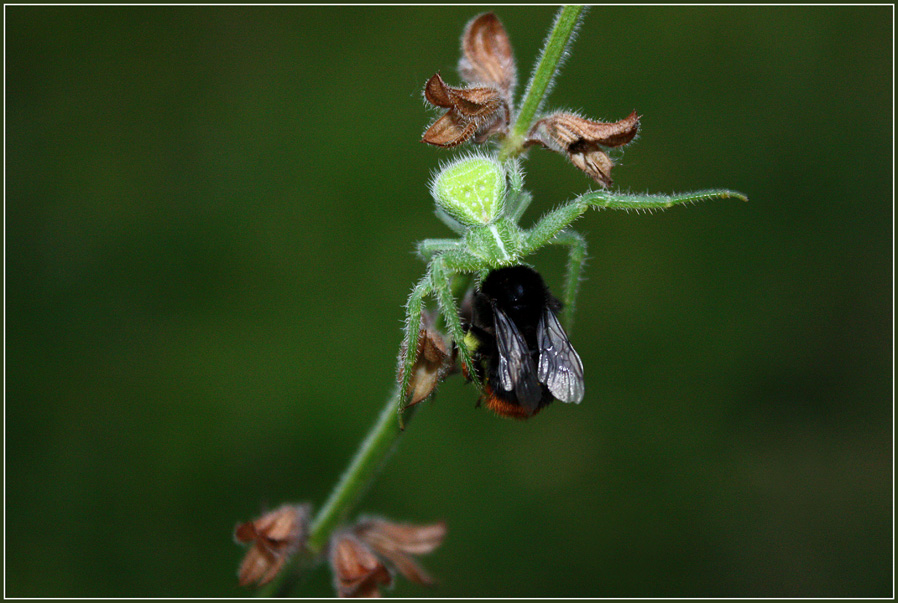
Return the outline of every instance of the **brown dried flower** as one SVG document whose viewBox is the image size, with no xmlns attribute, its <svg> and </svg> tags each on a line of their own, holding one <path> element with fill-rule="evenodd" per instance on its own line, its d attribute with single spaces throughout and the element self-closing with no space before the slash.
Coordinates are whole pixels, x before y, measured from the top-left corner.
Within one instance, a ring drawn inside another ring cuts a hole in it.
<svg viewBox="0 0 898 603">
<path fill-rule="evenodd" d="M 432 585 L 434 581 L 410 556 L 430 553 L 441 544 L 446 534 L 446 526 L 444 522 L 419 526 L 408 524 L 397 524 L 378 519 L 371 519 L 358 523 L 354 530 L 355 534 L 374 549 L 380 555 L 387 560 L 407 579 L 421 584 Z"/>
<path fill-rule="evenodd" d="M 484 13 L 468 22 L 462 37 L 462 56 L 457 69 L 470 88 L 450 88 L 437 73 L 425 85 L 424 94 L 427 102 L 449 110 L 429 127 L 422 138 L 422 142 L 448 148 L 470 141 L 481 143 L 494 134 L 507 135 L 510 127 L 517 73 L 511 45 L 507 33 L 498 18 L 492 13 Z M 612 123 L 597 122 L 571 113 L 558 112 L 535 122 L 524 142 L 524 147 L 538 144 L 565 155 L 575 166 L 604 187 L 612 185 L 611 173 L 614 163 L 606 149 L 624 146 L 635 137 L 639 126 L 639 116 L 634 112 L 623 120 Z"/>
<path fill-rule="evenodd" d="M 573 164 L 603 186 L 611 186 L 611 170 L 614 164 L 604 149 L 622 146 L 630 142 L 636 135 L 639 125 L 639 117 L 635 111 L 625 119 L 612 123 L 597 122 L 571 113 L 556 113 L 536 122 L 528 135 L 527 145 L 539 144 L 566 155 Z"/>
<path fill-rule="evenodd" d="M 436 106 L 450 110 L 429 127 L 422 138 L 422 142 L 446 148 L 453 147 L 465 142 L 475 135 L 486 136 L 502 124 L 507 124 L 509 113 L 508 105 L 499 91 L 491 87 L 455 88 L 448 86 L 437 72 L 425 85 L 424 94 L 427 101 Z"/>
<path fill-rule="evenodd" d="M 483 13 L 469 22 L 462 37 L 462 57 L 458 65 L 458 71 L 471 88 L 454 88 L 446 84 L 437 72 L 424 86 L 424 97 L 429 103 L 449 110 L 426 130 L 422 142 L 442 147 L 454 147 L 470 140 L 476 143 L 483 142 L 493 134 L 506 135 L 510 126 L 514 91 L 517 80 L 517 73 L 508 34 L 494 13 Z M 606 149 L 623 146 L 631 141 L 639 128 L 639 117 L 635 111 L 615 124 L 595 121 L 574 114 L 558 112 L 534 123 L 524 143 L 525 147 L 538 144 L 564 155 L 578 168 L 602 186 L 611 186 L 611 171 L 614 165 Z"/>
<path fill-rule="evenodd" d="M 330 560 L 334 573 L 336 589 L 339 597 L 380 597 L 379 585 L 391 585 L 392 578 L 388 570 L 372 551 L 349 532 L 341 532 L 335 536 L 331 543 Z"/>
<path fill-rule="evenodd" d="M 494 87 L 501 92 L 506 103 L 511 106 L 517 74 L 511 45 L 507 33 L 494 13 L 484 13 L 474 18 L 467 24 L 462 39 L 462 56 L 458 69 L 461 76 L 468 84 Z"/>
<path fill-rule="evenodd" d="M 238 573 L 240 586 L 248 586 L 254 583 L 260 586 L 270 582 L 277 574 L 290 556 L 299 550 L 305 543 L 310 510 L 309 505 L 285 505 L 256 519 L 236 526 L 234 536 L 238 543 L 253 543 L 242 562 Z"/>
<path fill-rule="evenodd" d="M 422 316 L 422 327 L 419 333 L 416 360 L 412 368 L 407 395 L 409 397 L 408 406 L 414 405 L 424 400 L 432 394 L 440 382 L 445 378 L 453 364 L 454 358 L 448 350 L 449 346 L 443 336 L 433 328 L 433 316 L 428 312 L 424 312 Z M 403 376 L 400 372 L 399 380 L 401 383 Z M 400 353 L 400 358 L 404 358 L 404 353 Z"/>
<path fill-rule="evenodd" d="M 330 558 L 335 578 L 335 586 L 340 597 L 380 597 L 380 585 L 391 586 L 392 579 L 388 566 L 400 573 L 409 580 L 426 585 L 433 585 L 433 580 L 416 562 L 412 556 L 430 553 L 442 543 L 446 533 L 445 522 L 421 526 L 393 523 L 380 519 L 365 519 L 350 529 L 339 532 L 331 541 Z"/>
<path fill-rule="evenodd" d="M 471 88 L 454 88 L 447 85 L 437 72 L 425 85 L 425 100 L 438 107 L 450 110 L 428 128 L 423 137 L 422 142 L 446 148 L 456 146 L 473 138 L 475 142 L 482 142 L 494 133 L 504 133 L 509 125 L 513 93 L 516 82 L 516 69 L 509 39 L 499 19 L 492 13 L 484 13 L 469 22 L 462 37 L 462 57 L 459 63 L 459 73 Z"/>
</svg>

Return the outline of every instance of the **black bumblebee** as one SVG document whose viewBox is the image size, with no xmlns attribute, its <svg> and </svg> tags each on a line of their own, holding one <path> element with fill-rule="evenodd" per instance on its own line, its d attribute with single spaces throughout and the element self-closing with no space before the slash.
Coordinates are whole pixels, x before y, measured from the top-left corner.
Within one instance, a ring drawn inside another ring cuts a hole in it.
<svg viewBox="0 0 898 603">
<path fill-rule="evenodd" d="M 582 363 L 557 317 L 562 305 L 550 292 L 540 275 L 530 267 L 519 265 L 492 271 L 464 302 L 461 315 L 466 329 L 465 342 L 473 357 L 477 379 L 484 385 L 484 394 L 480 402 L 501 416 L 525 419 L 535 414 L 554 400 L 577 403 L 582 401 L 585 389 Z"/>
</svg>

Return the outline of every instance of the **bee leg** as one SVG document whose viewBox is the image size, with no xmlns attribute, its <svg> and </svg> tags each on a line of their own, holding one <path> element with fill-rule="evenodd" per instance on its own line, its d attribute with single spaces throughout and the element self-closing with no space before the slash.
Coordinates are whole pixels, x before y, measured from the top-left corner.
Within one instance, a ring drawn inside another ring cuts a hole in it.
<svg viewBox="0 0 898 603">
<path fill-rule="evenodd" d="M 563 308 L 561 318 L 561 322 L 569 335 L 573 320 L 577 295 L 579 290 L 582 271 L 586 260 L 587 244 L 585 238 L 577 232 L 572 230 L 566 230 L 557 234 L 550 244 L 568 246 L 568 263 L 562 295 Z"/>
<path fill-rule="evenodd" d="M 400 381 L 398 414 L 399 413 L 400 428 L 404 427 L 402 417 L 408 401 L 408 392 L 412 370 L 416 361 L 423 310 L 423 298 L 432 291 L 430 275 L 428 272 L 419 282 L 412 291 L 406 306 L 406 320 L 404 340 L 401 354 L 400 354 L 398 370 Z"/>
</svg>

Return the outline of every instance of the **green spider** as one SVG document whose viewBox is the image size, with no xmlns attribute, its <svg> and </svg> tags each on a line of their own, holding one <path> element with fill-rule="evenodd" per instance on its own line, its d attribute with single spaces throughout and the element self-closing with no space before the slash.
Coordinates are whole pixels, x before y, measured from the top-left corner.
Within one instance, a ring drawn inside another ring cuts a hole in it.
<svg viewBox="0 0 898 603">
<path fill-rule="evenodd" d="M 561 321 L 565 327 L 570 328 L 587 248 L 585 237 L 568 227 L 589 209 L 657 210 L 679 204 L 726 198 L 747 199 L 739 193 L 722 188 L 675 195 L 633 195 L 603 191 L 589 192 L 545 214 L 531 228 L 522 228 L 518 223 L 531 201 L 531 195 L 523 189 L 523 174 L 517 162 L 500 163 L 496 158 L 482 153 L 463 157 L 445 166 L 432 182 L 431 191 L 436 203 L 436 215 L 460 236 L 456 239 L 425 239 L 417 244 L 418 255 L 427 263 L 426 272 L 414 288 L 407 302 L 404 341 L 398 367 L 401 392 L 407 392 L 417 357 L 425 298 L 432 295 L 466 373 L 480 390 L 472 352 L 469 348 L 453 290 L 453 281 L 459 276 L 470 275 L 480 284 L 491 271 L 521 264 L 528 256 L 549 245 L 568 247 L 568 261 L 561 299 L 563 308 Z M 400 420 L 410 398 L 400 395 L 399 408 Z"/>
</svg>

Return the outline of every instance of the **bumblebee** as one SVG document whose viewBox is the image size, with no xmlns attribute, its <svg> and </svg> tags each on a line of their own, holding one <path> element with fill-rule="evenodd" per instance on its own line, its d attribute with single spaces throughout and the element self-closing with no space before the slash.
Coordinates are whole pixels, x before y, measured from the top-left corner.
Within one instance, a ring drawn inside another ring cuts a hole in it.
<svg viewBox="0 0 898 603">
<path fill-rule="evenodd" d="M 582 362 L 556 316 L 563 305 L 551 293 L 540 275 L 530 267 L 519 265 L 491 271 L 483 281 L 466 299 L 461 312 L 466 333 L 465 340 L 474 361 L 475 378 L 483 384 L 484 394 L 479 402 L 501 416 L 522 419 L 529 418 L 553 401 L 581 403 L 585 390 Z"/>
</svg>

